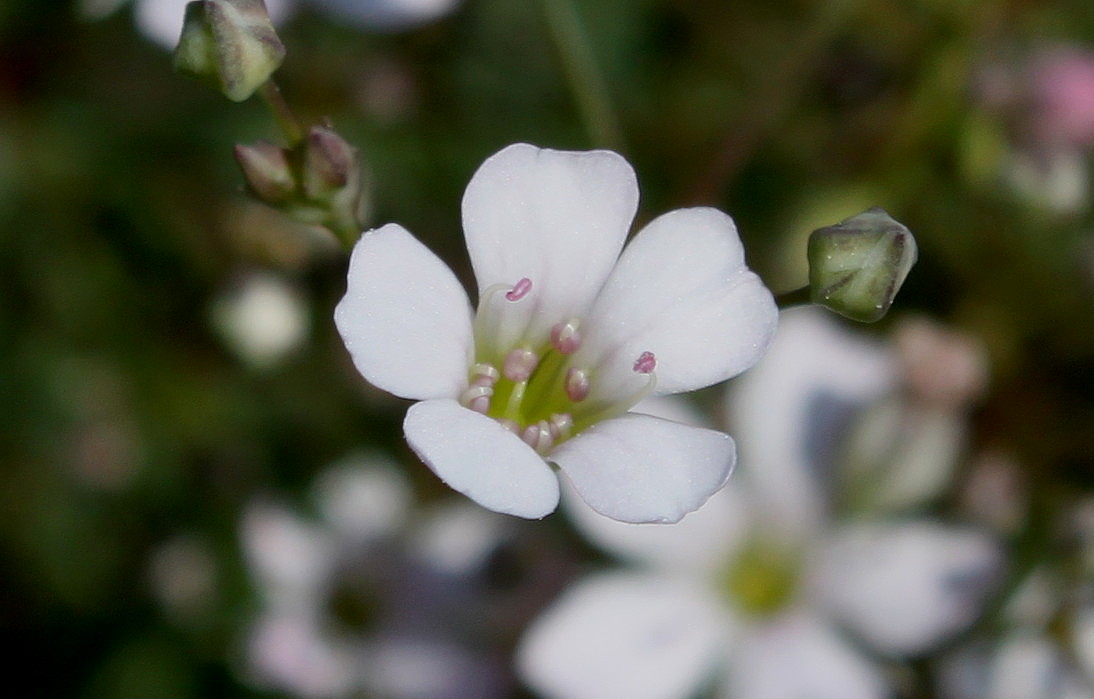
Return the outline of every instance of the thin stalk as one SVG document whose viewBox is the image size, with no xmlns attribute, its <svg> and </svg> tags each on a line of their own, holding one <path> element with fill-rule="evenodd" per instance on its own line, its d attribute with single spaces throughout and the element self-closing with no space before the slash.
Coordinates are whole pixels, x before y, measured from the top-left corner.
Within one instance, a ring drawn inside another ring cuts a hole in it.
<svg viewBox="0 0 1094 699">
<path fill-rule="evenodd" d="M 811 287 L 807 285 L 801 288 L 779 294 L 774 298 L 780 311 L 793 306 L 806 305 L 812 303 L 811 296 Z"/>
<path fill-rule="evenodd" d="M 275 82 L 271 78 L 262 86 L 260 93 L 275 119 L 287 142 L 288 148 L 294 148 L 302 142 L 304 137 L 304 131 L 298 119 L 289 106 Z"/>
<path fill-rule="evenodd" d="M 621 128 L 610 103 L 606 81 L 597 63 L 584 28 L 571 0 L 543 0 L 543 6 L 550 38 L 555 45 L 581 118 L 593 146 L 621 150 L 622 144 Z"/>
</svg>

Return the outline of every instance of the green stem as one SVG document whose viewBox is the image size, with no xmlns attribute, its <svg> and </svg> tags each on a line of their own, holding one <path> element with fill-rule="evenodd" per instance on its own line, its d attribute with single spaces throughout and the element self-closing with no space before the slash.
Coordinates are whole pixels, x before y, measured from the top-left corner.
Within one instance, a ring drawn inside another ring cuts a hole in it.
<svg viewBox="0 0 1094 699">
<path fill-rule="evenodd" d="M 621 129 L 610 104 L 606 82 L 598 67 L 587 36 L 571 0 L 543 0 L 543 6 L 551 40 L 555 45 L 583 122 L 593 146 L 622 150 Z"/>
<path fill-rule="evenodd" d="M 780 310 L 799 305 L 806 305 L 812 303 L 811 296 L 811 289 L 808 285 L 801 288 L 779 294 L 775 298 L 777 305 Z"/>
<path fill-rule="evenodd" d="M 260 93 L 273 115 L 287 142 L 289 149 L 294 148 L 303 141 L 304 133 L 302 126 L 284 98 L 280 90 L 274 81 L 270 79 L 262 86 Z"/>
</svg>

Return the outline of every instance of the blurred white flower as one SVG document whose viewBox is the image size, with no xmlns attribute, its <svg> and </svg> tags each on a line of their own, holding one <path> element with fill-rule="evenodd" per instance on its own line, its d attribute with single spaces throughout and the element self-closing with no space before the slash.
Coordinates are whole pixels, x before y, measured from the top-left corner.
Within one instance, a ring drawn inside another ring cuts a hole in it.
<svg viewBox="0 0 1094 699">
<path fill-rule="evenodd" d="M 884 663 L 922 654 L 974 621 L 1001 571 L 1000 551 L 992 539 L 973 529 L 906 514 L 911 503 L 905 499 L 901 516 L 838 519 L 822 485 L 834 476 L 848 428 L 872 404 L 901 389 L 893 351 L 847 334 L 818 308 L 786 311 L 770 353 L 734 389 L 728 406 L 741 440 L 741 474 L 702 508 L 675 525 L 632 525 L 604 519 L 572 497 L 566 501 L 579 529 L 602 548 L 639 564 L 633 569 L 590 576 L 573 586 L 529 628 L 518 650 L 517 667 L 530 686 L 547 697 L 655 699 L 690 696 L 713 681 L 721 695 L 754 699 L 848 699 L 884 697 L 891 693 Z M 920 501 L 937 493 L 919 492 Z"/>
<path fill-rule="evenodd" d="M 633 169 L 620 155 L 609 151 L 563 152 L 516 143 L 487 159 L 468 183 L 462 205 L 465 237 L 479 289 L 478 311 L 473 314 L 466 294 L 453 272 L 402 227 L 393 223 L 365 233 L 352 252 L 346 294 L 336 309 L 335 321 L 357 368 L 370 383 L 400 397 L 414 399 L 403 425 L 409 445 L 443 481 L 490 510 L 539 519 L 555 510 L 560 496 L 556 465 L 590 506 L 613 519 L 635 522 L 673 522 L 701 505 L 726 482 L 736 457 L 729 435 L 628 411 L 647 395 L 692 391 L 727 379 L 749 368 L 766 350 L 778 319 L 772 295 L 745 264 L 743 248 L 731 217 L 710 207 L 675 210 L 652 221 L 622 250 L 637 206 L 638 190 Z"/>
<path fill-rule="evenodd" d="M 312 491 L 320 519 L 312 521 L 279 504 L 256 500 L 245 512 L 240 533 L 248 568 L 259 594 L 261 608 L 245 639 L 245 676 L 256 685 L 302 697 L 331 698 L 370 696 L 423 699 L 442 696 L 500 696 L 499 681 L 483 657 L 452 639 L 430 622 L 424 634 L 419 624 L 423 606 L 436 605 L 435 595 L 444 595 L 458 575 L 470 575 L 474 569 L 454 570 L 443 548 L 437 561 L 428 550 L 418 549 L 412 561 L 400 553 L 412 549 L 419 530 L 410 517 L 414 503 L 408 484 L 390 461 L 375 455 L 359 455 L 337 463 L 319 477 Z M 457 511 L 437 510 L 421 525 L 427 529 L 467 531 L 461 524 L 468 509 L 475 517 L 493 517 L 493 526 L 479 526 L 477 548 L 485 551 L 497 546 L 504 536 L 503 518 L 462 502 Z M 444 576 L 443 585 L 422 580 L 422 569 Z"/>
<path fill-rule="evenodd" d="M 450 13 L 460 4 L 460 0 L 310 0 L 311 3 L 335 19 L 353 25 L 368 29 L 383 31 L 399 31 L 411 29 L 438 19 Z"/>
<path fill-rule="evenodd" d="M 1094 692 L 1094 568 L 1088 567 L 1094 556 L 1094 499 L 1086 498 L 1065 505 L 1053 537 L 1034 546 L 1046 554 L 1032 570 L 1021 576 L 1002 607 L 989 633 L 972 638 L 942 659 L 937 674 L 939 695 L 956 699 L 1093 699 Z"/>
<path fill-rule="evenodd" d="M 268 368 L 276 364 L 304 341 L 310 329 L 309 311 L 302 297 L 296 289 L 278 276 L 267 273 L 251 273 L 224 292 L 214 301 L 212 312 L 213 324 L 229 348 L 244 362 L 259 369 Z"/>
</svg>

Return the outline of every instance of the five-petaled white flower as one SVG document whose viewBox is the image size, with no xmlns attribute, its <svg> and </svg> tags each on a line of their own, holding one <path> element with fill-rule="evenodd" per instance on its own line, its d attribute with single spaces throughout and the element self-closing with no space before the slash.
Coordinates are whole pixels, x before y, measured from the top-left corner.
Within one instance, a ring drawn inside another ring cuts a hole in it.
<svg viewBox="0 0 1094 699">
<path fill-rule="evenodd" d="M 364 234 L 351 254 L 347 293 L 336 309 L 335 321 L 357 368 L 374 385 L 400 397 L 418 400 L 408 411 L 403 427 L 410 446 L 443 481 L 489 509 L 529 518 L 543 517 L 557 507 L 560 486 L 549 462 L 563 471 L 584 500 L 597 511 L 614 519 L 632 522 L 675 522 L 698 507 L 725 484 L 737 457 L 729 435 L 627 411 L 646 396 L 690 391 L 723 381 L 745 370 L 763 355 L 774 333 L 778 313 L 770 292 L 745 265 L 743 250 L 731 217 L 713 208 L 680 209 L 652 221 L 621 251 L 637 207 L 638 189 L 632 167 L 619 155 L 610 151 L 562 152 L 516 143 L 486 160 L 469 182 L 462 204 L 464 234 L 480 292 L 476 313 L 452 271 L 400 225 L 390 224 Z"/>
</svg>

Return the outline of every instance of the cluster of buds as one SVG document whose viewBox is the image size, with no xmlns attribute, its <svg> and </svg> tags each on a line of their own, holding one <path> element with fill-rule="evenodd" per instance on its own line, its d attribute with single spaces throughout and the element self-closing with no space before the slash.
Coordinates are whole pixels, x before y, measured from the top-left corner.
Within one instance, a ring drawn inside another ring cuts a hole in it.
<svg viewBox="0 0 1094 699">
<path fill-rule="evenodd" d="M 917 258 L 917 246 L 910 231 L 881 208 L 874 207 L 834 225 L 818 229 L 811 234 L 808 244 L 809 274 L 811 301 L 851 319 L 862 322 L 875 322 L 885 315 Z"/>
<path fill-rule="evenodd" d="M 327 126 L 313 126 L 299 144 L 287 149 L 265 141 L 235 147 L 235 156 L 243 172 L 250 193 L 259 200 L 301 222 L 326 227 L 347 242 L 353 242 L 364 227 L 366 202 L 361 162 L 358 150 Z"/>
</svg>

